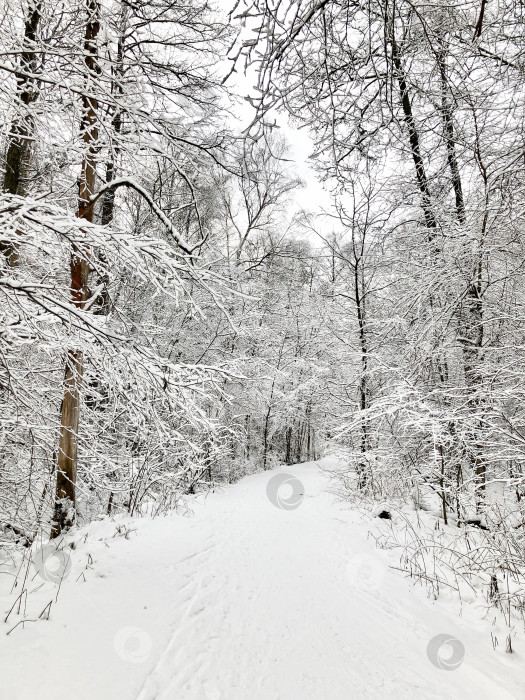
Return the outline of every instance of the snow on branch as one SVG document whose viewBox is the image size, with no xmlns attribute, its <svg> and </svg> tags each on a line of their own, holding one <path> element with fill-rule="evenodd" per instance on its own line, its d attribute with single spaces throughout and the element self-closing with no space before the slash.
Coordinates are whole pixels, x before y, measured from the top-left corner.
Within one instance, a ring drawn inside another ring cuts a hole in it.
<svg viewBox="0 0 525 700">
<path fill-rule="evenodd" d="M 202 245 L 203 241 L 199 241 L 192 248 L 177 231 L 174 225 L 161 209 L 154 201 L 150 194 L 140 185 L 134 181 L 128 178 L 119 178 L 108 183 L 99 190 L 90 200 L 92 207 L 101 196 L 108 191 L 115 190 L 121 187 L 127 187 L 134 190 L 146 200 L 152 210 L 169 231 L 171 235 L 180 247 L 186 254 L 191 255 L 195 249 Z M 192 201 L 177 208 L 174 213 L 178 212 L 195 205 L 195 201 Z"/>
</svg>

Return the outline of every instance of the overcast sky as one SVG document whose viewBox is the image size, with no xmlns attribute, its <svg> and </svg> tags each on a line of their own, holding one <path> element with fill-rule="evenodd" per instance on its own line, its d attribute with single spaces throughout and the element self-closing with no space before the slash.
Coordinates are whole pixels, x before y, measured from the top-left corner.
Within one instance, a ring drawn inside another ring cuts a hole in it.
<svg viewBox="0 0 525 700">
<path fill-rule="evenodd" d="M 327 208 L 330 204 L 330 197 L 319 182 L 313 169 L 308 162 L 308 158 L 313 150 L 313 145 L 306 129 L 298 129 L 290 124 L 286 114 L 272 114 L 272 120 L 275 119 L 280 128 L 280 133 L 284 136 L 290 147 L 289 157 L 294 161 L 294 169 L 305 183 L 305 187 L 294 194 L 297 209 L 304 209 L 312 211 L 323 207 Z M 253 88 L 255 77 L 244 75 L 242 71 L 243 63 L 239 62 L 239 70 L 230 76 L 227 84 L 232 88 L 242 97 L 249 95 L 255 98 L 256 92 Z M 235 126 L 241 131 L 248 127 L 254 116 L 253 107 L 245 100 L 235 109 L 238 121 Z M 227 14 L 233 6 L 232 0 L 216 0 L 218 6 Z M 229 71 L 231 67 L 231 61 L 225 61 L 224 70 Z"/>
</svg>

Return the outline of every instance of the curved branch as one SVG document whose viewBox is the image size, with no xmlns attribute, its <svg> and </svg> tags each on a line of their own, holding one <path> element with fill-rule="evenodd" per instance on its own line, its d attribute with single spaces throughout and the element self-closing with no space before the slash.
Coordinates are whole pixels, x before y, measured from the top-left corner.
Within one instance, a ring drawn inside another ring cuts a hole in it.
<svg viewBox="0 0 525 700">
<path fill-rule="evenodd" d="M 202 245 L 203 241 L 199 241 L 192 248 L 176 230 L 173 224 L 163 211 L 153 200 L 152 196 L 142 186 L 130 179 L 124 178 L 120 178 L 112 181 L 103 186 L 97 193 L 90 198 L 90 206 L 93 206 L 100 197 L 107 192 L 125 186 L 134 190 L 144 198 L 148 203 L 151 209 L 167 228 L 179 246 L 186 254 L 191 255 L 196 248 Z M 195 201 L 192 201 L 176 209 L 174 213 L 195 205 Z"/>
</svg>

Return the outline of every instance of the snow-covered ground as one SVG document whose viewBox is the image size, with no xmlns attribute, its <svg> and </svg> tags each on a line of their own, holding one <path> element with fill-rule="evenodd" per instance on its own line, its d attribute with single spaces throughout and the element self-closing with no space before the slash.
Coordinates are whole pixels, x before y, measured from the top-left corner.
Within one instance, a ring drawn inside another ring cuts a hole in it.
<svg viewBox="0 0 525 700">
<path fill-rule="evenodd" d="M 347 700 L 384 699 L 501 700 L 525 698 L 525 648 L 522 637 L 514 641 L 515 654 L 505 654 L 504 630 L 498 629 L 501 644 L 493 650 L 491 616 L 482 617 L 479 607 L 460 604 L 451 598 L 434 600 L 389 565 L 397 566 L 395 553 L 376 549 L 368 531 L 389 526 L 386 521 L 368 519 L 347 504 L 336 502 L 318 462 L 253 475 L 222 491 L 193 499 L 186 510 L 157 519 L 104 519 L 74 534 L 75 548 L 66 558 L 48 560 L 48 577 L 54 564 L 65 570 L 60 589 L 31 569 L 26 611 L 29 622 L 19 626 L 15 608 L 0 634 L 0 697 L 12 700 L 249 700 Z M 6 614 L 21 588 L 12 593 L 7 572 L 0 580 L 1 603 Z M 37 617 L 55 596 L 49 621 Z M 283 473 L 294 477 L 286 483 L 278 482 Z"/>
</svg>

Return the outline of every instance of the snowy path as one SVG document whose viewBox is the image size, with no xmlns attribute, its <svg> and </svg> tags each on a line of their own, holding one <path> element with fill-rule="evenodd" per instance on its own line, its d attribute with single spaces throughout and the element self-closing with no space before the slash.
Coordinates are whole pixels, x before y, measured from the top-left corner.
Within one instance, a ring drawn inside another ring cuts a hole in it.
<svg viewBox="0 0 525 700">
<path fill-rule="evenodd" d="M 10 700 L 46 700 L 59 697 L 75 700 L 348 700 L 384 699 L 503 700 L 525 697 L 523 656 L 492 650 L 488 621 L 472 622 L 458 616 L 458 606 L 429 600 L 424 589 L 415 588 L 400 574 L 388 569 L 392 555 L 378 550 L 366 536 L 371 524 L 327 493 L 327 481 L 315 463 L 287 469 L 304 484 L 304 498 L 297 508 L 287 511 L 272 504 L 266 495 L 267 482 L 279 471 L 254 475 L 196 505 L 191 517 L 175 516 L 138 522 L 138 531 L 128 539 L 115 538 L 109 548 L 96 541 L 108 523 L 94 525 L 93 569 L 86 572 L 86 583 L 75 582 L 73 574 L 65 581 L 50 621 L 35 623 L 0 640 L 1 684 Z M 427 642 L 442 632 L 458 638 L 465 647 L 465 661 L 453 672 L 434 667 L 427 657 Z"/>
</svg>

